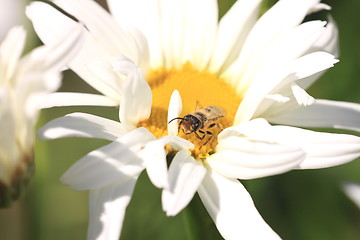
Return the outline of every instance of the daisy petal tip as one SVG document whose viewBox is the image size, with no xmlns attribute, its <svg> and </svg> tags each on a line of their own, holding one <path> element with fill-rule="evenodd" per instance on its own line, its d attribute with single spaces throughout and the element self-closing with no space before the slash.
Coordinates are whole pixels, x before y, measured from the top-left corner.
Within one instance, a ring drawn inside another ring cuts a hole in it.
<svg viewBox="0 0 360 240">
<path fill-rule="evenodd" d="M 360 208 L 360 184 L 358 183 L 349 182 L 345 182 L 342 184 L 342 188 L 345 193 L 349 198 L 350 199 Z"/>
<path fill-rule="evenodd" d="M 169 135 L 176 136 L 178 133 L 178 123 L 175 119 L 178 117 L 182 110 L 182 100 L 180 94 L 178 90 L 174 90 L 170 98 L 170 102 L 169 103 L 167 120 L 168 122 L 168 131 Z"/>
</svg>

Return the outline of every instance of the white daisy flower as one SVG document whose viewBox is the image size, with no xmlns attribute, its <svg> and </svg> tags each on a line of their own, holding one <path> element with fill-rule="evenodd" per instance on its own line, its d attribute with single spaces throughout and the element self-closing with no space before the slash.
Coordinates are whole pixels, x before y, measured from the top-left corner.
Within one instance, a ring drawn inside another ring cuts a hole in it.
<svg viewBox="0 0 360 240">
<path fill-rule="evenodd" d="M 190 1 L 149 1 L 145 0 L 127 1 L 108 1 L 110 10 L 116 21 L 93 1 L 85 0 L 54 0 L 55 4 L 81 22 L 88 30 L 87 41 L 81 52 L 71 65 L 72 69 L 91 85 L 105 95 L 100 97 L 111 105 L 120 105 L 120 122 L 131 120 L 134 131 L 150 132 L 159 139 L 145 143 L 147 134 L 133 142 L 143 141 L 145 148 L 134 149 L 125 142 L 127 150 L 142 158 L 151 178 L 152 169 L 165 166 L 163 161 L 165 154 L 173 157 L 169 170 L 169 185 L 162 181 L 157 186 L 164 187 L 162 198 L 163 208 L 169 216 L 175 215 L 187 205 L 197 191 L 222 236 L 226 239 L 279 239 L 278 235 L 267 225 L 256 209 L 250 195 L 237 179 L 252 179 L 286 172 L 295 169 L 324 168 L 346 163 L 360 156 L 360 138 L 351 135 L 316 132 L 288 126 L 273 126 L 268 123 L 309 127 L 332 127 L 359 131 L 360 104 L 320 100 L 316 100 L 305 91 L 319 76 L 323 71 L 333 66 L 337 61 L 337 28 L 332 20 L 303 22 L 306 15 L 312 12 L 330 8 L 316 0 L 297 1 L 281 0 L 259 18 L 260 0 L 238 0 L 218 22 L 217 0 Z M 124 81 L 113 75 L 113 69 L 117 73 L 115 58 L 120 55 L 128 57 L 140 68 L 151 89 L 152 100 L 151 113 L 147 118 L 141 119 L 121 109 L 123 101 L 133 102 L 143 98 L 143 93 L 136 94 L 135 87 L 127 98 Z M 39 36 L 45 43 L 50 42 L 59 34 L 77 23 L 45 3 L 35 2 L 28 7 L 27 12 Z M 58 122 L 51 122 L 43 131 L 47 138 L 62 137 L 66 135 L 98 136 L 87 128 L 71 123 Z M 101 216 L 111 216 L 109 192 L 127 197 L 119 206 L 126 207 L 134 182 L 121 190 L 112 185 L 115 181 L 107 181 L 100 189 L 106 189 L 107 193 L 95 192 L 103 205 Z M 198 102 L 204 105 L 224 109 L 227 115 L 221 114 L 205 129 L 203 119 L 190 121 L 182 119 L 187 115 L 193 115 Z M 191 150 L 164 148 L 163 138 L 168 135 L 178 135 L 195 145 Z M 118 237 L 120 228 L 104 220 L 103 231 L 97 230 L 90 224 L 89 238 Z M 87 155 L 108 166 L 99 174 L 106 178 L 106 172 L 111 171 L 106 159 L 118 157 L 110 146 Z M 87 188 L 77 188 L 69 178 L 66 182 L 77 189 L 96 189 L 98 176 L 88 178 L 92 174 L 82 170 L 73 175 Z M 97 222 L 91 218 L 100 217 L 98 212 L 90 215 L 90 222 Z M 100 210 L 92 199 L 90 208 Z M 106 136 L 110 134 L 115 129 L 105 128 Z M 182 118 L 179 122 L 173 121 L 167 125 L 173 118 Z M 84 160 L 79 169 L 87 166 Z M 95 102 L 90 95 L 88 103 Z M 103 123 L 97 129 L 103 130 Z M 80 173 L 87 177 L 75 176 Z M 115 171 L 121 171 L 118 165 Z"/>
<path fill-rule="evenodd" d="M 23 27 L 17 26 L 12 28 L 0 46 L 0 130 L 1 134 L 0 139 L 0 206 L 7 206 L 12 202 L 10 201 L 18 198 L 25 183 L 30 179 L 33 168 L 33 159 L 34 155 L 33 150 L 35 138 L 35 127 L 40 109 L 40 104 L 46 95 L 57 90 L 61 83 L 61 72 L 71 58 L 80 48 L 82 41 L 83 31 L 79 28 L 74 28 L 64 36 L 60 37 L 56 42 L 47 46 L 38 47 L 25 56 L 21 58 L 25 42 L 26 33 Z"/>
<path fill-rule="evenodd" d="M 84 137 L 105 139 L 113 142 L 105 146 L 91 152 L 77 162 L 62 176 L 61 181 L 78 191 L 90 190 L 90 205 L 89 210 L 90 220 L 88 234 L 88 239 L 118 239 L 121 230 L 126 208 L 129 203 L 136 181 L 142 171 L 146 168 L 149 178 L 156 187 L 163 188 L 168 188 L 168 180 L 165 149 L 167 145 L 176 150 L 184 150 L 194 148 L 193 144 L 177 136 L 165 136 L 157 138 L 151 132 L 144 127 L 138 127 L 142 121 L 149 119 L 152 105 L 151 94 L 151 89 L 144 79 L 141 70 L 134 65 L 129 59 L 123 57 L 114 63 L 114 71 L 107 72 L 124 84 L 120 92 L 122 96 L 120 105 L 119 116 L 121 123 L 89 114 L 81 113 L 75 113 L 53 120 L 40 129 L 39 134 L 42 139 L 51 139 L 65 137 Z"/>
</svg>

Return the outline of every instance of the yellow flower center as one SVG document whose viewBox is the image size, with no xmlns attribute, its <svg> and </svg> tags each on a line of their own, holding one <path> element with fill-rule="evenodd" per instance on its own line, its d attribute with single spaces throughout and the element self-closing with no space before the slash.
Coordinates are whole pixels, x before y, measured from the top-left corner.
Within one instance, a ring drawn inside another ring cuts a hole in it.
<svg viewBox="0 0 360 240">
<path fill-rule="evenodd" d="M 193 143 L 196 147 L 191 150 L 193 156 L 197 159 L 203 159 L 214 152 L 214 149 L 217 144 L 217 135 L 224 129 L 232 125 L 236 111 L 241 100 L 233 88 L 215 75 L 205 71 L 200 72 L 194 69 L 190 63 L 185 63 L 181 69 L 170 69 L 172 70 L 161 69 L 153 70 L 150 74 L 148 81 L 152 91 L 152 109 L 150 118 L 140 123 L 139 126 L 145 127 L 157 137 L 159 137 L 167 135 L 167 111 L 171 95 L 174 90 L 178 90 L 182 98 L 182 102 L 183 106 L 181 115 L 178 117 L 183 117 L 194 112 L 198 101 L 203 107 L 212 106 L 216 106 L 225 110 L 227 115 L 215 120 L 214 123 L 219 123 L 208 129 L 199 129 L 204 132 L 209 131 L 210 133 L 206 134 L 204 139 L 199 139 L 195 133 L 186 134 L 180 129 L 178 136 L 183 138 Z M 198 135 L 202 137 L 204 133 L 197 131 Z M 189 124 L 191 123 L 183 121 L 183 124 Z"/>
</svg>

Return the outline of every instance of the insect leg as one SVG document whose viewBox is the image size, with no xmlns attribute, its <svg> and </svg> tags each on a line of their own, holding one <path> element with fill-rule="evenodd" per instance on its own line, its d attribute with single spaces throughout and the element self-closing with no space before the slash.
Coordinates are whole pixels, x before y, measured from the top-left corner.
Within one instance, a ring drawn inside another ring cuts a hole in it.
<svg viewBox="0 0 360 240">
<path fill-rule="evenodd" d="M 207 133 L 201 130 L 198 130 L 199 132 L 203 134 L 203 136 L 201 136 L 196 132 L 194 132 L 197 138 L 201 140 L 203 140 L 205 138 L 206 134 Z"/>
<path fill-rule="evenodd" d="M 212 139 L 213 135 L 213 133 L 209 131 L 206 131 L 206 134 L 204 134 L 204 137 L 207 133 L 209 136 L 208 140 L 203 144 L 205 145 Z"/>
</svg>

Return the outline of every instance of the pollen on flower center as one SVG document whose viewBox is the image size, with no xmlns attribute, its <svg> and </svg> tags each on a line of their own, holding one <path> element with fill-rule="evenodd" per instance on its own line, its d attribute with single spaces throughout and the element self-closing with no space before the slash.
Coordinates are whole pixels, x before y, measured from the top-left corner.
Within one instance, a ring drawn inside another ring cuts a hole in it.
<svg viewBox="0 0 360 240">
<path fill-rule="evenodd" d="M 181 69 L 170 69 L 172 70 L 161 69 L 153 70 L 148 78 L 148 82 L 151 88 L 153 100 L 152 105 L 151 117 L 138 125 L 145 127 L 157 137 L 167 135 L 167 110 L 172 92 L 178 90 L 182 98 L 183 108 L 180 117 L 190 114 L 194 111 L 198 101 L 203 107 L 212 106 L 216 106 L 226 110 L 226 115 L 215 121 L 220 124 L 208 129 L 213 135 L 208 134 L 201 140 L 193 133 L 186 135 L 180 130 L 178 136 L 179 136 L 193 143 L 195 147 L 192 151 L 193 156 L 197 159 L 202 159 L 214 152 L 214 149 L 217 144 L 217 136 L 223 129 L 232 125 L 235 114 L 241 100 L 233 88 L 220 79 L 215 75 L 205 71 L 200 72 L 193 68 L 190 63 L 185 63 Z M 200 136 L 204 135 L 199 133 Z"/>
</svg>

